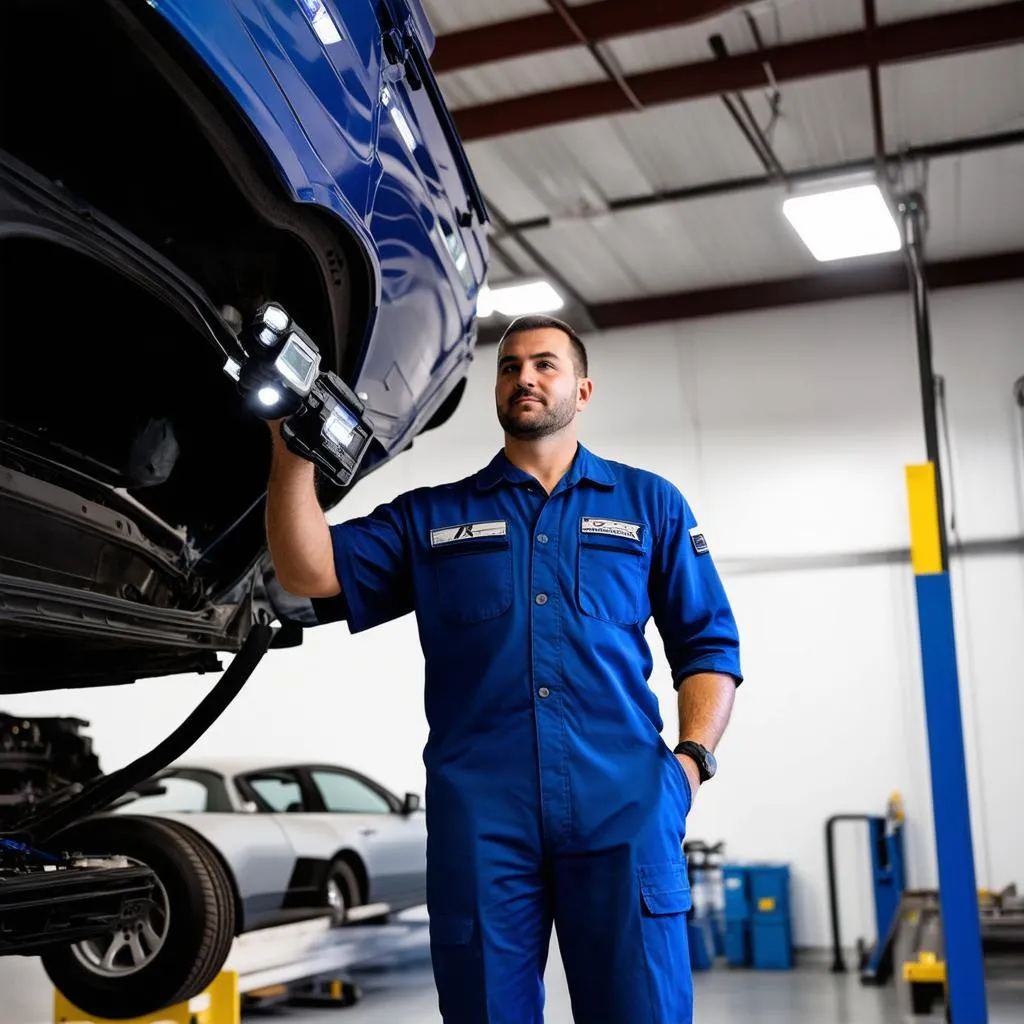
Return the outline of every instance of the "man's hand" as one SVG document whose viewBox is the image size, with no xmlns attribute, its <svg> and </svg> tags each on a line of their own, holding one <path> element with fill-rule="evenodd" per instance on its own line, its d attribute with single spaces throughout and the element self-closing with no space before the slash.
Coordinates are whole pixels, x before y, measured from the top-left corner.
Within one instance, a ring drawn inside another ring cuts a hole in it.
<svg viewBox="0 0 1024 1024">
<path fill-rule="evenodd" d="M 696 762 L 691 758 L 684 754 L 677 754 L 676 757 L 683 769 L 689 782 L 692 802 L 695 798 L 700 787 L 700 780 L 699 771 Z"/>
</svg>

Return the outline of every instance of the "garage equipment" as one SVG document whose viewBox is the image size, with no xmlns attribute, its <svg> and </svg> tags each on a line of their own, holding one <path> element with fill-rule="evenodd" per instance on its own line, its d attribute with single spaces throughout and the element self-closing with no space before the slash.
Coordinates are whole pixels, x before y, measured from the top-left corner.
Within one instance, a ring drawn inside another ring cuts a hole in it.
<svg viewBox="0 0 1024 1024">
<path fill-rule="evenodd" d="M 934 1014 L 939 1007 L 948 1019 L 951 1015 L 947 970 L 947 946 L 942 925 L 940 897 L 936 890 L 914 890 L 903 893 L 897 910 L 893 942 L 893 956 L 896 966 L 898 1004 L 904 1017 Z M 978 894 L 978 920 L 983 947 L 994 965 L 1001 954 L 1009 954 L 1011 969 L 1019 970 L 1019 961 L 1016 957 L 1024 944 L 1024 898 L 1018 895 L 1016 885 L 1010 885 L 999 892 L 983 890 Z"/>
<path fill-rule="evenodd" d="M 723 879 L 725 910 L 725 959 L 732 966 L 749 966 L 751 962 L 751 937 L 750 932 L 751 922 L 750 891 L 747 866 L 737 864 L 724 864 L 723 869 Z"/>
<path fill-rule="evenodd" d="M 793 953 L 790 894 L 790 870 L 788 865 L 756 864 L 748 868 L 750 883 L 752 916 L 751 941 L 753 967 L 764 970 L 785 970 L 793 968 Z"/>
<path fill-rule="evenodd" d="M 792 934 L 790 890 L 790 867 L 785 864 L 757 863 L 753 864 L 727 864 L 723 865 L 725 914 L 726 919 L 725 952 L 727 962 L 733 966 L 750 966 L 766 970 L 790 969 L 794 964 Z"/>
<path fill-rule="evenodd" d="M 237 381 L 248 408 L 260 418 L 271 420 L 282 419 L 281 432 L 289 450 L 312 463 L 337 484 L 345 486 L 351 481 L 373 436 L 373 427 L 366 415 L 363 401 L 333 372 L 320 370 L 321 359 L 318 347 L 277 303 L 265 303 L 257 312 L 252 323 L 238 340 L 248 358 L 241 364 L 230 358 L 225 364 L 224 371 Z"/>
<path fill-rule="evenodd" d="M 113 1021 L 89 1015 L 72 1004 L 58 991 L 54 998 L 54 1024 L 240 1024 L 242 1009 L 281 1003 L 343 1007 L 353 1005 L 360 997 L 360 989 L 342 976 L 345 968 L 352 963 L 365 943 L 357 941 L 357 929 L 335 928 L 330 917 L 320 918 L 247 933 L 236 938 L 223 970 L 206 990 L 189 1001 L 128 1021 Z"/>
<path fill-rule="evenodd" d="M 682 847 L 687 864 L 692 896 L 692 908 L 688 913 L 688 934 L 691 968 L 695 970 L 704 970 L 711 967 L 716 956 L 724 954 L 724 904 L 722 872 L 723 841 L 710 846 L 701 840 L 686 840 Z"/>
<path fill-rule="evenodd" d="M 841 947 L 835 856 L 835 833 L 837 824 L 851 822 L 866 823 L 871 862 L 873 899 L 875 920 L 875 942 L 869 946 L 861 939 L 857 940 L 861 981 L 866 984 L 885 984 L 892 971 L 891 943 L 897 918 L 899 903 L 905 887 L 903 836 L 904 812 L 899 793 L 892 795 L 885 816 L 861 814 L 838 814 L 829 818 L 826 824 L 826 847 L 833 946 L 833 972 L 841 973 L 847 970 Z"/>
<path fill-rule="evenodd" d="M 947 1002 L 945 949 L 941 925 L 938 892 L 922 890 L 904 893 L 899 904 L 893 944 L 894 958 L 899 967 L 897 974 L 897 1001 L 901 1015 L 905 1018 L 917 1015 L 930 1014 L 937 1003 Z"/>
<path fill-rule="evenodd" d="M 986 952 L 1016 954 L 1024 953 L 1024 895 L 1019 894 L 1016 884 L 1011 884 L 998 892 L 982 889 L 979 894 L 979 906 L 983 946 Z"/>
</svg>

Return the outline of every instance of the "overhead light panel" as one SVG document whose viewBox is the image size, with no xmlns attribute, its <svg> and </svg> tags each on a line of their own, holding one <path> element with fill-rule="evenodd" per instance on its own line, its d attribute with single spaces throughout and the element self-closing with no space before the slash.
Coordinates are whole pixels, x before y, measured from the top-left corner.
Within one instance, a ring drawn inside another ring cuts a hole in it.
<svg viewBox="0 0 1024 1024">
<path fill-rule="evenodd" d="M 564 300 L 546 279 L 528 282 L 490 287 L 486 285 L 482 287 L 478 296 L 477 311 L 479 317 L 485 318 L 497 313 L 510 317 L 539 313 L 553 312 L 563 307 Z"/>
<path fill-rule="evenodd" d="M 889 209 L 877 184 L 866 184 L 789 197 L 783 204 L 783 213 L 814 257 L 823 262 L 897 251 L 901 248 L 902 241 L 899 228 Z"/>
</svg>

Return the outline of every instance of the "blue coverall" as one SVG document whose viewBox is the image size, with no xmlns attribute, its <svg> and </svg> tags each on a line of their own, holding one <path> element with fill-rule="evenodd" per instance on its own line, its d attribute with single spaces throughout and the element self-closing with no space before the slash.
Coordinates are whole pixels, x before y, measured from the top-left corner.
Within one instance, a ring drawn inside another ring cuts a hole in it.
<svg viewBox="0 0 1024 1024">
<path fill-rule="evenodd" d="M 684 919 L 692 903 L 681 847 L 691 800 L 688 779 L 663 738 L 657 698 L 647 683 L 653 664 L 643 627 L 653 613 L 677 687 L 687 675 L 712 670 L 741 680 L 736 624 L 695 516 L 676 487 L 654 474 L 600 459 L 580 445 L 572 466 L 551 494 L 500 453 L 481 472 L 454 484 L 412 491 L 362 517 L 331 527 L 334 558 L 350 630 L 355 633 L 415 610 L 425 660 L 428 892 L 431 952 L 442 1017 L 450 1024 L 531 1024 L 543 1020 L 543 974 L 554 921 L 576 1020 L 585 1024 L 690 1024 L 693 997 Z"/>
</svg>

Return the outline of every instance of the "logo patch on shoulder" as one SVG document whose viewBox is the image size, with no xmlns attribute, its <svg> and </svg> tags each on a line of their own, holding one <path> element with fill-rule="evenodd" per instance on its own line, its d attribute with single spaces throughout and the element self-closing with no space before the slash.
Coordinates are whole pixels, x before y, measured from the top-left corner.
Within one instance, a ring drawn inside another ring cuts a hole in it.
<svg viewBox="0 0 1024 1024">
<path fill-rule="evenodd" d="M 689 530 L 690 537 L 694 550 L 697 555 L 707 554 L 709 549 L 706 537 L 699 526 L 695 526 Z"/>
<path fill-rule="evenodd" d="M 643 525 L 629 522 L 597 517 L 584 516 L 581 520 L 581 529 L 583 533 L 608 535 L 625 538 L 640 542 L 642 538 Z"/>
<path fill-rule="evenodd" d="M 431 547 L 437 547 L 458 541 L 470 540 L 491 537 L 504 537 L 507 533 L 507 521 L 486 521 L 430 530 Z"/>
</svg>

